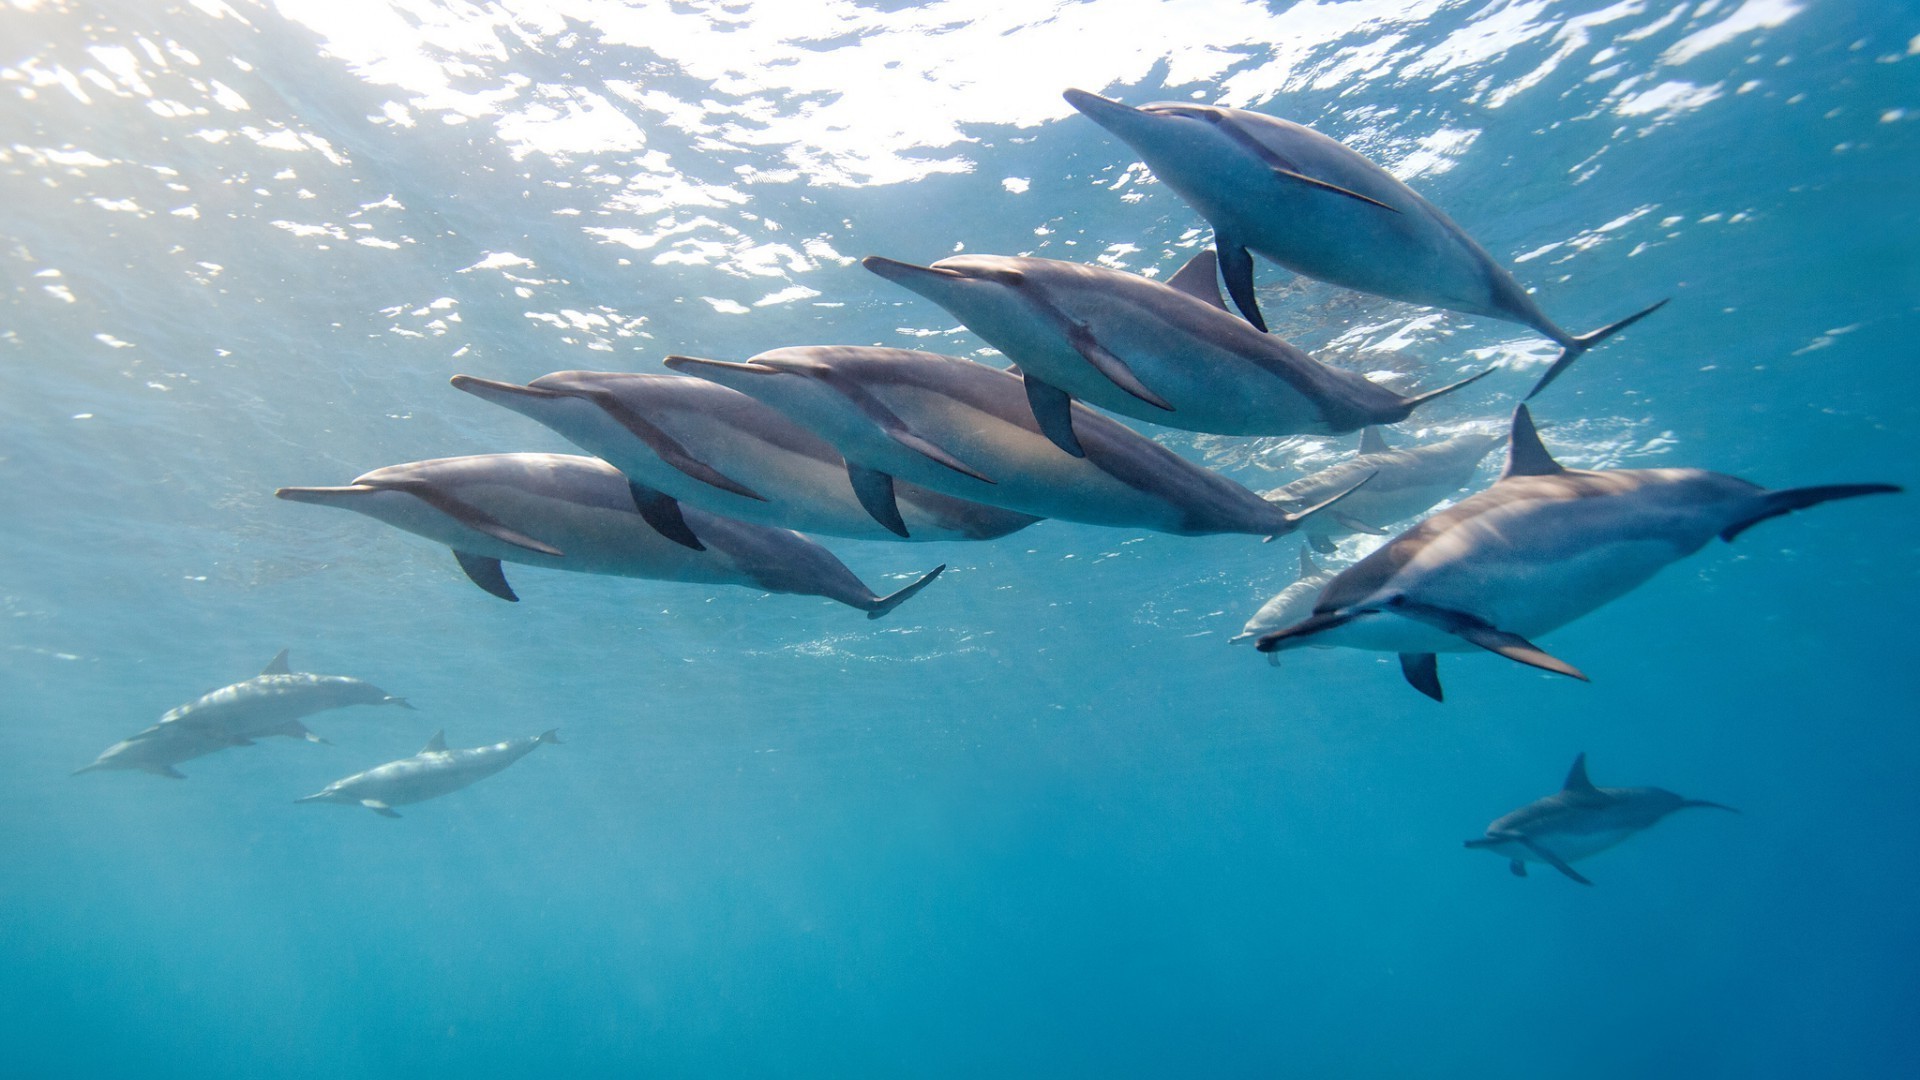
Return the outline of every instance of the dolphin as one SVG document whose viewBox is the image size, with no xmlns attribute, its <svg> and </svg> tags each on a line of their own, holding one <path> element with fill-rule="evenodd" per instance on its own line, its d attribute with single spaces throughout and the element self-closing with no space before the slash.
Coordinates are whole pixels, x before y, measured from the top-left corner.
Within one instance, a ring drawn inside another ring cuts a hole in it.
<svg viewBox="0 0 1920 1080">
<path fill-rule="evenodd" d="M 1388 445 L 1378 428 L 1364 429 L 1357 456 L 1263 494 L 1265 498 L 1290 508 L 1317 504 L 1329 494 L 1346 489 L 1359 477 L 1372 475 L 1364 490 L 1357 491 L 1335 511 L 1315 516 L 1301 531 L 1314 550 L 1326 555 L 1334 550 L 1333 538 L 1350 532 L 1381 533 L 1385 527 L 1419 515 L 1469 483 L 1485 456 L 1504 441 L 1504 436 L 1472 432 L 1427 445 L 1395 450 Z"/>
<path fill-rule="evenodd" d="M 74 771 L 73 776 L 93 771 L 114 770 L 144 771 L 172 779 L 187 779 L 176 766 L 184 762 L 234 746 L 253 745 L 251 740 L 221 738 L 216 734 L 183 726 L 155 724 L 107 748 L 93 762 Z"/>
<path fill-rule="evenodd" d="M 991 503 L 1036 516 L 1186 535 L 1242 533 L 1276 536 L 1296 529 L 1318 506 L 1289 514 L 1220 474 L 1196 466 L 1131 429 L 1075 403 L 1073 420 L 1085 457 L 1065 456 L 1040 432 L 1017 375 L 966 360 L 896 349 L 847 346 L 811 346 L 772 350 L 741 364 L 672 355 L 665 364 L 737 388 L 781 410 L 833 443 L 846 460 L 853 489 L 876 520 L 898 521 L 892 490 L 896 477 L 962 498 Z"/>
<path fill-rule="evenodd" d="M 1496 484 L 1415 525 L 1334 578 L 1307 619 L 1260 637 L 1256 648 L 1268 653 L 1308 644 L 1397 652 L 1407 682 L 1436 701 L 1442 700 L 1436 653 L 1484 649 L 1535 667 L 1585 680 L 1580 671 L 1529 641 L 1588 613 L 1643 584 L 1663 567 L 1699 550 L 1716 535 L 1728 542 L 1762 521 L 1827 501 L 1902 490 L 1890 484 L 1852 484 L 1769 490 L 1728 475 L 1683 468 L 1590 471 L 1563 468 L 1549 456 L 1524 405 L 1515 410 L 1506 470 Z"/>
<path fill-rule="evenodd" d="M 452 377 L 454 387 L 532 418 L 621 470 L 633 483 L 635 502 L 644 517 L 665 535 L 689 546 L 699 546 L 678 510 L 681 502 L 743 521 L 817 534 L 868 540 L 978 540 L 1007 535 L 1040 520 L 1032 516 L 948 496 L 903 482 L 895 488 L 903 526 L 898 533 L 866 513 L 851 487 L 844 461 L 831 445 L 754 398 L 706 380 L 673 375 L 564 371 L 545 375 L 524 386 L 462 375 Z"/>
<path fill-rule="evenodd" d="M 300 803 L 319 801 L 361 805 L 387 818 L 401 817 L 392 807 L 423 801 L 445 795 L 500 772 L 545 743 L 561 744 L 556 728 L 537 735 L 474 748 L 448 749 L 443 732 L 436 732 L 419 753 L 335 781 L 316 793 L 294 801 Z"/>
<path fill-rule="evenodd" d="M 1569 864 L 1605 850 L 1650 827 L 1677 810 L 1685 808 L 1713 808 L 1738 813 L 1734 808 L 1717 803 L 1691 799 L 1654 787 L 1601 788 L 1591 784 L 1586 769 L 1584 752 L 1576 756 L 1562 789 L 1503 816 L 1489 825 L 1483 838 L 1465 841 L 1466 848 L 1481 849 L 1508 858 L 1510 871 L 1516 876 L 1527 877 L 1526 862 L 1544 862 L 1574 881 L 1587 886 L 1593 884 Z"/>
<path fill-rule="evenodd" d="M 480 588 L 505 600 L 518 601 L 501 568 L 502 560 L 563 570 L 670 581 L 739 585 L 773 592 L 823 596 L 880 618 L 922 589 L 944 571 L 944 564 L 892 595 L 877 596 L 827 550 L 798 533 L 739 521 L 684 506 L 684 521 L 704 544 L 699 551 L 666 538 L 640 515 L 626 477 L 599 459 L 574 455 L 519 453 L 446 458 L 395 465 L 364 474 L 346 487 L 286 487 L 275 492 L 278 498 L 350 509 L 449 546 L 462 569 Z"/>
<path fill-rule="evenodd" d="M 1305 546 L 1300 549 L 1300 573 L 1297 579 L 1262 605 L 1246 623 L 1240 633 L 1228 640 L 1233 643 L 1257 637 L 1310 615 L 1322 591 L 1334 578 L 1336 572 L 1316 565 Z M 1269 659 L 1278 665 L 1277 654 L 1269 654 Z"/>
<path fill-rule="evenodd" d="M 1234 435 L 1338 434 L 1406 419 L 1417 406 L 1482 378 L 1493 369 L 1423 394 L 1406 398 L 1357 374 L 1326 366 L 1304 352 L 1230 314 L 1218 294 L 1212 251 L 1197 254 L 1168 284 L 1104 267 L 1038 258 L 970 254 L 946 258 L 927 268 L 870 255 L 864 267 L 937 303 L 1020 368 L 1030 404 L 1043 432 L 1067 453 L 1080 454 L 1070 421 L 1069 397 L 1131 417 L 1189 431 Z"/>
<path fill-rule="evenodd" d="M 1557 343 L 1563 351 L 1527 396 L 1537 395 L 1579 355 L 1660 308 L 1665 300 L 1591 333 L 1574 335 L 1553 322 L 1515 278 L 1450 218 L 1368 158 L 1309 128 L 1262 114 L 1237 109 L 1172 102 L 1135 107 L 1072 88 L 1064 96 L 1073 107 L 1133 148 L 1155 174 L 1211 224 L 1225 282 L 1235 304 L 1254 326 L 1265 329 L 1254 293 L 1252 251 L 1302 275 L 1375 295 L 1504 320 L 1529 327 Z"/>
</svg>

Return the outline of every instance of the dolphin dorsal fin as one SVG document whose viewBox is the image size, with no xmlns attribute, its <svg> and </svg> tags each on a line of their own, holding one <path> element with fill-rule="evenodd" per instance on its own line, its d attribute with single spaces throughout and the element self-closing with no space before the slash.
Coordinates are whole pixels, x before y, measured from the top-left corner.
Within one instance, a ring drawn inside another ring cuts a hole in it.
<svg viewBox="0 0 1920 1080">
<path fill-rule="evenodd" d="M 291 674 L 289 662 L 289 649 L 282 649 L 261 671 L 260 675 L 282 675 Z"/>
<path fill-rule="evenodd" d="M 1515 409 L 1510 438 L 1508 463 L 1502 477 L 1555 475 L 1564 471 L 1547 450 L 1540 438 L 1526 405 L 1522 405 Z"/>
<path fill-rule="evenodd" d="M 1598 793 L 1598 789 L 1591 783 L 1586 770 L 1585 753 L 1581 752 L 1575 759 L 1563 785 L 1563 790 L 1583 794 Z"/>
<path fill-rule="evenodd" d="M 1302 579 L 1310 578 L 1320 573 L 1320 569 L 1311 558 L 1309 548 L 1303 544 L 1300 549 L 1300 575 Z"/>
<path fill-rule="evenodd" d="M 445 752 L 448 750 L 443 730 L 435 732 L 420 752 L 421 754 Z"/>
<path fill-rule="evenodd" d="M 1217 256 L 1212 248 L 1208 247 L 1197 253 L 1166 282 L 1171 288 L 1203 301 L 1225 313 L 1227 308 L 1217 280 L 1218 268 Z"/>
<path fill-rule="evenodd" d="M 1391 450 L 1390 445 L 1385 441 L 1384 434 L 1378 426 L 1367 426 L 1362 431 L 1358 454 L 1364 455 L 1385 453 Z"/>
</svg>

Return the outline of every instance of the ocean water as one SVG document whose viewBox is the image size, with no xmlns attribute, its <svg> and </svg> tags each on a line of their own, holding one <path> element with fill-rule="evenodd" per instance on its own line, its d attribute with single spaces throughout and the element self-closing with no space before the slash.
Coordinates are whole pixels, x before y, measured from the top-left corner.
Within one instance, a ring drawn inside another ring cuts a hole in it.
<svg viewBox="0 0 1920 1080">
<path fill-rule="evenodd" d="M 941 311 L 861 270 L 859 257 L 1028 252 L 1166 276 L 1209 237 L 1202 222 L 1059 91 L 1236 104 L 1311 124 L 1375 157 L 1460 221 L 1577 331 L 1672 295 L 1664 311 L 1586 357 L 1535 405 L 1557 454 L 1576 466 L 1704 466 L 1770 485 L 1919 480 L 1920 16 L 1910 5 L 1846 0 L 994 3 L 11 0 L 0 8 L 0 538 L 0 1072 L 12 1077 L 829 1076 L 1901 1076 L 1920 1070 L 1920 818 L 1915 495 L 1855 501 L 1768 523 L 1545 639 L 1590 686 L 1479 655 L 1447 657 L 1445 706 L 1408 690 L 1390 656 L 1293 652 L 1277 670 L 1228 636 L 1295 572 L 1297 540 L 1185 538 L 1051 522 L 986 544 L 826 543 L 880 592 L 945 561 L 948 575 L 882 622 L 821 599 L 510 568 L 517 606 L 475 590 L 441 548 L 360 517 L 276 501 L 272 491 L 425 457 L 571 447 L 534 423 L 448 388 L 453 373 L 523 381 L 555 369 L 655 370 L 670 352 L 733 359 L 787 344 L 884 344 L 996 359 Z M 1424 388 L 1500 360 L 1509 369 L 1419 412 L 1391 436 L 1402 445 L 1502 422 L 1553 350 L 1519 328 L 1304 284 L 1264 262 L 1257 273 L 1273 328 L 1335 364 Z M 249 677 L 284 647 L 298 669 L 364 677 L 420 707 L 328 712 L 309 721 L 333 746 L 274 740 L 185 763 L 186 781 L 71 770 L 201 691 Z M 1558 783 L 1580 750 L 1600 785 L 1655 784 L 1745 812 L 1681 815 L 1587 863 L 1588 889 L 1538 866 L 1525 881 L 1460 842 Z M 567 741 L 398 820 L 292 799 L 446 734 L 468 746 L 556 727 Z M 1164 444 L 1262 490 L 1339 459 L 1353 439 L 1241 439 L 1156 431 Z"/>
</svg>

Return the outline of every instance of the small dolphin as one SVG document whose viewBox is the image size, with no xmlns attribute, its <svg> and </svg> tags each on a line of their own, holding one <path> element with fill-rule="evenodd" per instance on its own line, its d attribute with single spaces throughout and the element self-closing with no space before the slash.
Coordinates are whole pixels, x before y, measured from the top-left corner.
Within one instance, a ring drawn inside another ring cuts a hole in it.
<svg viewBox="0 0 1920 1080">
<path fill-rule="evenodd" d="M 1510 871 L 1516 876 L 1527 877 L 1526 862 L 1544 862 L 1584 886 L 1593 884 L 1569 865 L 1612 847 L 1682 808 L 1714 808 L 1739 813 L 1734 808 L 1711 802 L 1689 799 L 1654 787 L 1598 788 L 1588 779 L 1583 752 L 1576 757 L 1561 790 L 1503 816 L 1489 825 L 1484 838 L 1464 841 L 1467 848 L 1480 849 L 1508 858 Z"/>
<path fill-rule="evenodd" d="M 1215 281 L 1215 260 L 1211 250 L 1200 252 L 1168 284 L 1104 267 L 1029 257 L 961 255 L 924 267 L 877 257 L 864 259 L 865 268 L 938 304 L 1019 366 L 1031 406 L 1043 432 L 1067 453 L 1080 454 L 1070 421 L 1068 398 L 1182 430 L 1231 435 L 1337 434 L 1406 419 L 1418 405 L 1469 384 L 1489 371 L 1415 397 L 1404 397 L 1359 375 L 1327 366 L 1277 337 L 1262 332 L 1226 311 Z"/>
<path fill-rule="evenodd" d="M 1336 572 L 1316 565 L 1304 545 L 1300 552 L 1300 572 L 1298 578 L 1265 603 L 1244 625 L 1242 632 L 1229 639 L 1232 644 L 1257 637 L 1301 619 L 1309 615 L 1323 590 L 1334 578 Z M 1277 654 L 1269 654 L 1269 659 L 1277 665 Z"/>
<path fill-rule="evenodd" d="M 1666 565 L 1697 551 L 1716 535 L 1729 542 L 1758 522 L 1827 501 L 1902 490 L 1889 484 L 1834 485 L 1770 491 L 1735 477 L 1694 469 L 1575 470 L 1562 468 L 1546 451 L 1523 404 L 1514 415 L 1507 468 L 1495 485 L 1416 525 L 1334 578 L 1307 619 L 1259 638 L 1259 651 L 1269 652 L 1311 644 L 1397 652 L 1408 683 L 1436 701 L 1443 700 L 1435 653 L 1485 649 L 1532 666 L 1586 680 L 1577 669 L 1537 648 L 1530 640 L 1577 618 L 1638 587 Z"/>
<path fill-rule="evenodd" d="M 524 386 L 461 375 L 453 376 L 453 386 L 532 418 L 621 470 L 633 482 L 635 501 L 644 517 L 670 539 L 698 547 L 678 509 L 681 502 L 743 521 L 818 534 L 870 540 L 978 540 L 1008 535 L 1039 520 L 1029 515 L 959 499 L 902 482 L 895 488 L 904 531 L 897 533 L 865 512 L 851 487 L 844 461 L 831 445 L 754 398 L 703 379 L 672 375 L 563 371 L 545 375 Z"/>
<path fill-rule="evenodd" d="M 684 521 L 703 543 L 699 551 L 667 538 L 641 517 L 626 477 L 606 462 L 584 456 L 525 453 L 446 458 L 396 465 L 364 474 L 347 487 L 278 489 L 278 498 L 350 509 L 449 546 L 462 569 L 482 589 L 505 600 L 518 601 L 501 568 L 502 560 L 564 570 L 669 581 L 738 585 L 775 592 L 822 596 L 865 611 L 870 619 L 882 617 L 938 577 L 944 564 L 888 597 L 877 596 L 828 550 L 795 532 L 754 525 L 684 506 Z"/>
<path fill-rule="evenodd" d="M 1665 299 L 1599 330 L 1575 336 L 1552 321 L 1514 277 L 1441 211 L 1366 157 L 1307 127 L 1254 112 L 1186 103 L 1153 103 L 1137 109 L 1075 88 L 1064 93 L 1071 105 L 1134 149 L 1159 178 L 1210 222 L 1229 294 L 1254 326 L 1265 329 L 1254 294 L 1251 250 L 1303 275 L 1380 296 L 1500 319 L 1533 328 L 1564 350 L 1528 395 L 1538 394 L 1580 354 L 1657 310 Z"/>
<path fill-rule="evenodd" d="M 319 801 L 361 805 L 387 818 L 401 817 L 392 807 L 428 800 L 459 790 L 507 768 L 544 743 L 561 744 L 556 728 L 537 735 L 474 748 L 448 749 L 443 732 L 436 732 L 421 751 L 412 757 L 396 760 L 333 782 L 315 794 L 294 801 L 300 803 Z"/>
<path fill-rule="evenodd" d="M 252 745 L 251 740 L 234 740 L 179 725 L 162 725 L 156 724 L 107 748 L 95 761 L 74 771 L 73 775 L 102 770 L 144 771 L 172 779 L 187 779 L 176 766 L 184 762 L 234 746 Z"/>
<path fill-rule="evenodd" d="M 1329 494 L 1346 489 L 1360 476 L 1373 476 L 1364 489 L 1357 491 L 1335 511 L 1316 516 L 1301 529 L 1312 549 L 1325 555 L 1336 550 L 1332 538 L 1349 533 L 1381 533 L 1385 527 L 1421 514 L 1469 483 L 1486 455 L 1505 440 L 1503 436 L 1472 432 L 1427 445 L 1398 450 L 1391 448 L 1377 428 L 1364 429 L 1357 456 L 1262 495 L 1266 498 L 1288 508 L 1317 504 Z"/>
<path fill-rule="evenodd" d="M 1290 532 L 1320 506 L 1288 514 L 1223 476 L 1187 462 L 1146 437 L 1077 403 L 1070 407 L 1085 457 L 1065 456 L 1040 432 L 1017 375 L 969 361 L 907 350 L 846 346 L 779 348 L 740 364 L 675 356 L 665 361 L 669 367 L 708 378 L 755 396 L 827 439 L 846 458 L 853 489 L 876 520 L 898 521 L 892 490 L 896 477 L 965 499 L 991 503 L 1035 516 L 1188 535 L 1240 533 L 1274 536 Z"/>
</svg>

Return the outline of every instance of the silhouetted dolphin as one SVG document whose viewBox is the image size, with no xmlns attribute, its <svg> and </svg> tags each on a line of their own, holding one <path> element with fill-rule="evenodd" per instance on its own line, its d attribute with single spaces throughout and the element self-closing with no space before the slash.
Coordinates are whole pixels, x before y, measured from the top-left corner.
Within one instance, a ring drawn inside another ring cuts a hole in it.
<svg viewBox="0 0 1920 1080">
<path fill-rule="evenodd" d="M 1688 798 L 1654 787 L 1598 788 L 1589 781 L 1583 752 L 1574 760 L 1561 791 L 1500 817 L 1488 827 L 1484 838 L 1465 841 L 1465 847 L 1489 851 L 1508 859 L 1512 874 L 1525 877 L 1527 861 L 1547 863 L 1577 883 L 1593 884 L 1569 864 L 1605 850 L 1654 825 L 1675 810 L 1693 807 L 1738 811 L 1721 804 Z"/>
<path fill-rule="evenodd" d="M 703 379 L 671 375 L 562 371 L 543 376 L 524 386 L 458 375 L 451 381 L 457 388 L 531 417 L 619 469 L 633 482 L 635 501 L 643 515 L 672 540 L 697 546 L 678 510 L 680 502 L 740 520 L 810 533 L 871 540 L 964 540 L 997 538 L 1032 524 L 1038 518 L 901 483 L 895 488 L 905 534 L 884 527 L 864 510 L 852 489 L 844 461 L 831 445 L 754 398 Z"/>
<path fill-rule="evenodd" d="M 1524 405 L 1514 415 L 1507 467 L 1500 481 L 1400 535 L 1336 577 L 1306 620 L 1263 636 L 1256 645 L 1263 653 L 1311 644 L 1397 652 L 1408 683 L 1437 701 L 1442 698 L 1435 653 L 1485 649 L 1546 670 L 1586 679 L 1576 668 L 1542 651 L 1529 640 L 1586 614 L 1642 584 L 1669 563 L 1697 551 L 1716 535 L 1728 541 L 1760 521 L 1835 499 L 1901 490 L 1888 484 L 1848 484 L 1769 491 L 1741 479 L 1697 469 L 1572 470 L 1563 468 L 1547 454 Z"/>
<path fill-rule="evenodd" d="M 315 794 L 294 801 L 298 803 L 320 801 L 362 805 L 385 817 L 401 817 L 392 807 L 431 799 L 456 791 L 507 768 L 543 743 L 561 743 L 555 729 L 538 735 L 474 748 L 448 749 L 443 732 L 436 732 L 423 749 L 412 757 L 396 760 L 333 782 Z"/>
<path fill-rule="evenodd" d="M 1300 571 L 1298 579 L 1270 599 L 1245 623 L 1242 632 L 1229 639 L 1230 644 L 1258 637 L 1310 615 L 1323 589 L 1334 579 L 1335 572 L 1315 564 L 1306 548 L 1302 547 L 1300 554 Z M 1269 654 L 1271 660 L 1277 664 L 1277 654 Z"/>
<path fill-rule="evenodd" d="M 1072 88 L 1064 93 L 1068 103 L 1133 148 L 1156 174 L 1210 223 L 1228 291 L 1252 324 L 1264 330 L 1254 293 L 1251 250 L 1303 275 L 1372 294 L 1501 319 L 1530 327 L 1559 344 L 1563 352 L 1528 395 L 1538 394 L 1581 353 L 1658 309 L 1665 300 L 1592 333 L 1574 336 L 1554 323 L 1513 276 L 1441 211 L 1366 157 L 1307 127 L 1250 111 L 1177 102 L 1149 104 L 1138 109 Z"/>
<path fill-rule="evenodd" d="M 1262 332 L 1226 311 L 1215 284 L 1214 255 L 1204 250 L 1167 284 L 1104 267 L 1029 257 L 962 254 L 925 267 L 869 256 L 862 265 L 940 305 L 1019 367 L 1034 415 L 1047 436 L 1068 453 L 1081 453 L 1069 422 L 1068 398 L 1182 430 L 1231 435 L 1337 434 L 1406 419 L 1416 406 L 1482 378 L 1488 371 L 1415 397 L 1404 397 L 1362 376 L 1322 364 L 1279 338 Z"/>
<path fill-rule="evenodd" d="M 278 489 L 277 497 L 353 510 L 449 546 L 473 583 L 501 599 L 517 600 L 500 567 L 503 560 L 578 572 L 672 581 L 738 585 L 776 592 L 824 596 L 881 618 L 932 581 L 944 565 L 887 597 L 875 595 L 830 552 L 797 533 L 738 521 L 689 507 L 683 508 L 685 522 L 704 544 L 699 551 L 666 538 L 640 516 L 626 477 L 605 462 L 585 456 L 523 453 L 446 458 L 391 466 L 362 475 L 348 487 Z"/>
<path fill-rule="evenodd" d="M 813 346 L 773 350 L 740 364 L 675 356 L 665 361 L 669 367 L 708 378 L 755 396 L 831 442 L 847 461 L 853 488 L 876 520 L 898 521 L 891 489 L 896 477 L 973 501 L 987 502 L 1042 517 L 1181 534 L 1246 533 L 1272 536 L 1290 532 L 1320 506 L 1289 514 L 1223 476 L 1190 463 L 1129 428 L 1075 403 L 1074 423 L 1086 456 L 1065 456 L 1040 432 L 1017 375 L 952 357 L 894 349 L 845 346 Z"/>
<path fill-rule="evenodd" d="M 1324 554 L 1334 551 L 1333 537 L 1355 532 L 1380 533 L 1388 526 L 1415 517 L 1466 485 L 1477 471 L 1480 461 L 1504 440 L 1503 436 L 1472 432 L 1420 447 L 1392 449 L 1376 427 L 1364 430 L 1357 456 L 1263 494 L 1268 499 L 1288 508 L 1317 504 L 1331 493 L 1347 489 L 1359 476 L 1373 478 L 1332 512 L 1315 516 L 1301 530 L 1313 549 Z"/>
</svg>

